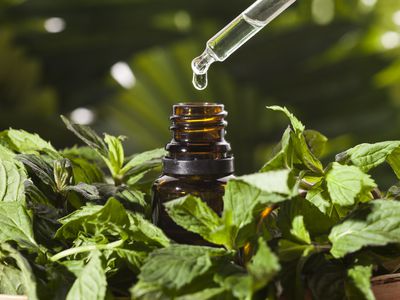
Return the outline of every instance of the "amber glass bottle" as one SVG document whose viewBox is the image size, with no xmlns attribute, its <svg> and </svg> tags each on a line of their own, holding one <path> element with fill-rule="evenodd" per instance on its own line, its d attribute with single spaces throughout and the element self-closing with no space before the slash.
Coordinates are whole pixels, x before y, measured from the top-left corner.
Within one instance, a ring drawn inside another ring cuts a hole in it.
<svg viewBox="0 0 400 300">
<path fill-rule="evenodd" d="M 171 141 L 166 147 L 168 154 L 163 160 L 163 173 L 155 182 L 153 186 L 153 221 L 173 240 L 179 243 L 194 244 L 202 245 L 207 244 L 201 237 L 196 234 L 186 231 L 171 220 L 164 209 L 163 203 L 188 194 L 198 196 L 220 215 L 223 208 L 223 202 L 224 186 L 229 178 L 233 176 L 234 168 L 230 145 L 225 140 L 224 136 L 227 123 L 224 119 L 227 114 L 223 105 L 210 103 L 182 103 L 173 106 L 172 124 L 170 128 L 173 136 Z"/>
</svg>

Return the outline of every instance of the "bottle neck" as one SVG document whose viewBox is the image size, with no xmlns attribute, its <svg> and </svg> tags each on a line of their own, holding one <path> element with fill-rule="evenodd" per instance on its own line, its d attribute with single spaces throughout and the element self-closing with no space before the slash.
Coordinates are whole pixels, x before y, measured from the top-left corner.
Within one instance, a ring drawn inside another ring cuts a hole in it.
<svg viewBox="0 0 400 300">
<path fill-rule="evenodd" d="M 228 175 L 233 173 L 233 158 L 231 154 L 231 148 L 229 144 L 225 139 L 225 128 L 227 123 L 224 119 L 227 114 L 223 105 L 207 103 L 184 103 L 173 106 L 172 125 L 170 128 L 172 132 L 172 141 L 165 146 L 168 153 L 164 160 L 164 172 L 172 174 L 187 175 L 216 174 L 221 174 Z"/>
</svg>

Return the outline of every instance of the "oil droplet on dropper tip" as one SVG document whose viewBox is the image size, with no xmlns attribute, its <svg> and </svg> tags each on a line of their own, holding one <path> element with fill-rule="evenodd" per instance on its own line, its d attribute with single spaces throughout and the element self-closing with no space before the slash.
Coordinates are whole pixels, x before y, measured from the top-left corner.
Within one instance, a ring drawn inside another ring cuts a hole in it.
<svg viewBox="0 0 400 300">
<path fill-rule="evenodd" d="M 198 90 L 204 90 L 207 86 L 208 81 L 207 78 L 207 73 L 201 74 L 196 74 L 194 71 L 193 76 L 193 80 L 192 80 L 194 87 Z"/>
</svg>

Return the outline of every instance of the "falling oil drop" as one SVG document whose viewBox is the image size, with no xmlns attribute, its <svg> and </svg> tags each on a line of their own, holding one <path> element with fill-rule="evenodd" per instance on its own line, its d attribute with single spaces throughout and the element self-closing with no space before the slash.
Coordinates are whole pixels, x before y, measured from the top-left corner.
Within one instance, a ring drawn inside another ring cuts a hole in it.
<svg viewBox="0 0 400 300">
<path fill-rule="evenodd" d="M 201 74 L 196 74 L 194 71 L 193 76 L 193 80 L 192 80 L 194 87 L 198 90 L 204 90 L 207 86 L 208 81 L 207 78 L 207 73 Z"/>
</svg>

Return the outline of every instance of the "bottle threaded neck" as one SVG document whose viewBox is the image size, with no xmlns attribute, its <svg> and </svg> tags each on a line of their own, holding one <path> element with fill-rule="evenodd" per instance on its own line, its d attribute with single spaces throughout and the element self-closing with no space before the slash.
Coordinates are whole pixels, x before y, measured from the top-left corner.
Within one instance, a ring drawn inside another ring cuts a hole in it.
<svg viewBox="0 0 400 300">
<path fill-rule="evenodd" d="M 229 144 L 225 139 L 225 128 L 228 124 L 225 120 L 227 113 L 224 109 L 224 105 L 212 103 L 180 103 L 173 106 L 173 113 L 170 119 L 172 123 L 170 128 L 172 132 L 172 141 L 166 145 L 166 149 L 169 153 L 166 158 L 165 163 L 172 164 L 171 160 L 175 161 L 186 161 L 180 165 L 186 164 L 184 168 L 189 168 L 189 165 L 193 167 L 199 165 L 204 166 L 208 165 L 209 170 L 211 165 L 215 165 L 213 173 L 217 172 L 218 167 L 217 164 L 223 162 L 212 163 L 209 161 L 222 160 L 226 159 L 233 162 L 233 159 L 230 153 L 231 149 Z M 197 161 L 191 164 L 190 161 Z"/>
</svg>

